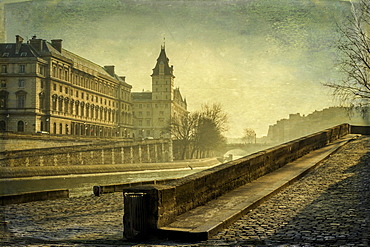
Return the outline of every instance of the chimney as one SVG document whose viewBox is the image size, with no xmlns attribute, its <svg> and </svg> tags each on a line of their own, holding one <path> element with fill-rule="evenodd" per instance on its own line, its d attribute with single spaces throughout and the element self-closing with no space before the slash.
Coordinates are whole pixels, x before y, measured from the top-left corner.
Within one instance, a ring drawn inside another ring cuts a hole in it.
<svg viewBox="0 0 370 247">
<path fill-rule="evenodd" d="M 54 39 L 56 40 L 51 40 L 52 44 L 53 47 L 61 53 L 62 51 L 62 39 Z"/>
<path fill-rule="evenodd" d="M 18 54 L 21 48 L 22 42 L 23 42 L 23 38 L 21 36 L 17 35 L 16 36 L 16 47 L 15 54 Z"/>
<path fill-rule="evenodd" d="M 126 81 L 126 77 L 125 76 L 121 76 L 119 77 L 124 83 Z"/>
<path fill-rule="evenodd" d="M 108 73 L 112 76 L 116 75 L 115 74 L 115 66 L 114 65 L 110 65 L 108 66 L 104 66 L 104 67 Z"/>
<path fill-rule="evenodd" d="M 43 43 L 42 39 L 37 39 L 35 34 L 30 41 L 29 40 L 31 46 L 38 52 L 41 52 L 42 50 L 42 41 Z"/>
</svg>

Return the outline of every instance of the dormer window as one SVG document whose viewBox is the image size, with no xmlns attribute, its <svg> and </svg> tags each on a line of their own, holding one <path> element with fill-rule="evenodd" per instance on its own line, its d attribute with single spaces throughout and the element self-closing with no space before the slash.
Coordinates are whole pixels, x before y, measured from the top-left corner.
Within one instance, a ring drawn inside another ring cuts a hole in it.
<svg viewBox="0 0 370 247">
<path fill-rule="evenodd" d="M 8 57 L 10 55 L 8 54 L 10 53 L 6 52 L 2 54 L 2 57 Z"/>
<path fill-rule="evenodd" d="M 22 57 L 26 57 L 27 56 L 27 52 L 23 52 L 19 55 Z"/>
<path fill-rule="evenodd" d="M 7 46 L 6 44 L 6 49 L 11 49 L 12 47 L 11 43 L 10 45 L 9 43 Z"/>
</svg>

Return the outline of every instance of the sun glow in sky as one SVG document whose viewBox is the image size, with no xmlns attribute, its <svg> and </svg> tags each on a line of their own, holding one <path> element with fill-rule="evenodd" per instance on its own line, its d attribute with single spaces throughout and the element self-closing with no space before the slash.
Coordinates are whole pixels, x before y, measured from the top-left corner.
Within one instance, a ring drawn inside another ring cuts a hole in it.
<svg viewBox="0 0 370 247">
<path fill-rule="evenodd" d="M 266 135 L 269 126 L 292 113 L 306 114 L 337 104 L 333 100 L 330 91 L 321 84 L 341 78 L 335 64 L 337 57 L 335 45 L 338 40 L 337 26 L 348 13 L 349 3 L 337 0 L 296 0 L 202 1 L 148 1 L 114 0 L 107 1 L 91 0 L 35 0 L 31 2 L 6 4 L 6 20 L 7 42 L 14 42 L 16 34 L 29 39 L 34 35 L 45 40 L 63 39 L 63 47 L 102 66 L 107 65 L 115 65 L 117 75 L 126 76 L 127 82 L 133 86 L 133 91 L 151 90 L 151 74 L 165 37 L 166 52 L 175 73 L 175 86 L 180 88 L 182 95 L 186 98 L 190 112 L 196 110 L 204 103 L 220 103 L 229 116 L 229 131 L 225 134 L 230 137 L 241 137 L 243 128 L 253 128 L 259 136 Z"/>
</svg>

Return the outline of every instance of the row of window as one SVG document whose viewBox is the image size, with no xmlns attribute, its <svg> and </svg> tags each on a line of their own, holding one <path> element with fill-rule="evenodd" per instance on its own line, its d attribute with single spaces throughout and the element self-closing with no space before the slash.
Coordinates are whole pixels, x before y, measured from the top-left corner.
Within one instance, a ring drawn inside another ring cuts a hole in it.
<svg viewBox="0 0 370 247">
<path fill-rule="evenodd" d="M 15 93 L 16 97 L 16 107 L 19 108 L 25 108 L 26 104 L 26 98 L 27 94 L 25 91 L 21 90 Z M 8 108 L 8 98 L 9 94 L 7 91 L 3 90 L 1 91 L 0 92 L 0 109 L 4 109 Z"/>
<path fill-rule="evenodd" d="M 20 65 L 19 65 L 18 69 L 18 73 L 26 73 L 26 65 L 22 64 Z M 8 66 L 9 65 L 1 65 L 1 73 L 9 73 Z"/>
<path fill-rule="evenodd" d="M 139 111 L 137 116 L 140 117 L 144 116 L 143 115 L 143 112 L 141 111 Z M 151 116 L 151 112 L 149 111 L 147 111 L 146 114 L 147 117 Z M 159 115 L 162 116 L 164 115 L 164 111 L 159 111 Z"/>
<path fill-rule="evenodd" d="M 136 105 L 133 106 L 139 109 L 146 108 L 152 108 L 152 104 L 138 104 Z M 154 104 L 154 107 L 157 108 L 168 108 L 169 104 Z"/>
<path fill-rule="evenodd" d="M 70 73 L 69 69 L 61 66 L 53 65 L 53 70 L 52 74 L 54 78 L 58 78 L 58 79 L 70 82 L 73 84 L 92 90 L 112 96 L 116 97 L 117 88 L 113 85 L 102 80 L 94 78 L 95 77 L 90 76 L 88 77 L 72 73 Z"/>
<path fill-rule="evenodd" d="M 98 96 L 90 95 L 87 92 L 86 95 L 86 99 L 85 97 L 85 93 L 83 92 L 79 92 L 78 90 L 74 91 L 75 90 L 68 88 L 70 87 L 65 86 L 64 89 L 64 93 L 69 95 L 74 96 L 78 99 L 80 95 L 81 97 L 81 99 L 91 100 L 93 102 L 99 103 L 99 98 Z M 115 102 L 110 100 L 104 99 L 103 101 L 103 97 L 100 97 L 100 104 L 102 104 L 115 107 Z M 54 83 L 53 85 L 53 89 L 54 91 L 58 91 L 57 88 L 57 84 Z M 59 92 L 62 93 L 63 93 L 63 86 L 61 85 L 59 85 Z"/>
<path fill-rule="evenodd" d="M 164 118 L 158 118 L 158 125 L 159 125 L 163 126 L 164 124 Z M 145 119 L 145 126 L 152 126 L 151 125 L 151 119 Z M 139 119 L 138 122 L 138 126 L 143 126 L 144 120 L 143 119 Z"/>
<path fill-rule="evenodd" d="M 117 121 L 119 112 L 113 109 L 109 109 L 109 108 L 82 102 L 69 99 L 62 96 L 53 95 L 52 104 L 52 110 L 60 112 L 67 114 L 99 120 L 113 122 Z M 130 113 L 122 112 L 121 115 L 121 122 L 125 124 L 130 124 L 132 116 Z M 44 101 L 42 93 L 40 96 L 40 108 L 43 108 Z"/>
<path fill-rule="evenodd" d="M 20 88 L 24 88 L 25 86 L 25 80 L 23 79 L 19 79 L 18 82 L 18 87 Z M 0 83 L 0 88 L 7 88 L 7 80 L 1 80 Z"/>
</svg>

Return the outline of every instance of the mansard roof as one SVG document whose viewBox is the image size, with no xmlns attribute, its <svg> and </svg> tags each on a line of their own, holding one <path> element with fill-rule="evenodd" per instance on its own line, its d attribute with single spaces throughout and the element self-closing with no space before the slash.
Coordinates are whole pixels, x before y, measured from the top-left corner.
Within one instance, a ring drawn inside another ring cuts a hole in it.
<svg viewBox="0 0 370 247">
<path fill-rule="evenodd" d="M 132 92 L 132 100 L 135 101 L 148 101 L 152 100 L 152 92 Z"/>
<path fill-rule="evenodd" d="M 155 66 L 155 68 L 153 68 L 153 72 L 152 76 L 155 75 L 159 75 L 159 68 L 160 64 L 163 64 L 164 66 L 164 75 L 172 75 L 173 77 L 173 66 L 169 66 L 169 60 L 166 54 L 165 50 L 165 46 L 163 45 L 162 44 L 161 49 L 158 59 L 157 57 L 157 62 Z"/>
<path fill-rule="evenodd" d="M 0 58 L 5 58 L 10 57 L 8 58 L 23 57 L 36 57 L 37 55 L 30 47 L 28 44 L 21 44 L 18 49 L 18 51 L 15 43 L 3 43 L 1 44 L 0 45 Z"/>
<path fill-rule="evenodd" d="M 0 43 L 0 59 L 3 58 L 34 57 L 38 57 L 42 58 L 46 56 L 55 55 L 56 57 L 63 58 L 67 59 L 73 62 L 74 66 L 81 69 L 84 67 L 95 71 L 103 75 L 123 82 L 118 76 L 109 74 L 105 68 L 73 53 L 62 48 L 61 45 L 61 40 L 56 40 L 60 42 L 60 48 L 59 50 L 51 43 L 45 40 L 39 39 L 34 35 L 31 40 L 27 41 L 27 43 L 23 43 L 23 38 L 18 35 L 17 34 L 15 43 Z"/>
</svg>

